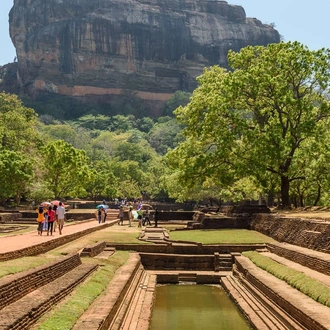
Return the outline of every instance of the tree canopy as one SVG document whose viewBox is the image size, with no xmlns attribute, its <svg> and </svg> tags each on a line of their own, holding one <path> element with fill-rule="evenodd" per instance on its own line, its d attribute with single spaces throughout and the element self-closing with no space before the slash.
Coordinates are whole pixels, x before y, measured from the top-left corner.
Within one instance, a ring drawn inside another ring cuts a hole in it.
<svg viewBox="0 0 330 330">
<path fill-rule="evenodd" d="M 231 186 L 243 177 L 250 177 L 267 190 L 271 187 L 270 181 L 278 184 L 282 203 L 287 207 L 290 203 L 290 183 L 297 180 L 304 180 L 306 176 L 301 173 L 301 159 L 308 158 L 312 142 L 318 145 L 320 150 L 324 149 L 324 137 L 328 132 L 330 105 L 328 98 L 330 75 L 330 50 L 324 49 L 313 51 L 297 42 L 289 42 L 264 46 L 246 47 L 237 53 L 230 51 L 228 57 L 231 71 L 216 66 L 205 70 L 203 75 L 198 78 L 199 86 L 194 92 L 189 104 L 176 110 L 177 119 L 185 125 L 184 133 L 185 141 L 167 155 L 168 162 L 174 171 L 178 171 L 180 180 L 190 187 L 211 180 L 220 187 L 225 188 Z"/>
</svg>

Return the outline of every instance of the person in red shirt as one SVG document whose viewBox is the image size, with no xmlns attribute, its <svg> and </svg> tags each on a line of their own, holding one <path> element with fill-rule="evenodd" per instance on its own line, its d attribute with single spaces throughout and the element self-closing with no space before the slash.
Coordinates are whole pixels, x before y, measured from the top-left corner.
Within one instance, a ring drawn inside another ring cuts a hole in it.
<svg viewBox="0 0 330 330">
<path fill-rule="evenodd" d="M 53 226 L 55 218 L 55 212 L 52 207 L 51 204 L 48 209 L 48 225 L 47 236 L 49 235 L 49 231 L 51 236 L 52 236 L 53 230 Z"/>
</svg>

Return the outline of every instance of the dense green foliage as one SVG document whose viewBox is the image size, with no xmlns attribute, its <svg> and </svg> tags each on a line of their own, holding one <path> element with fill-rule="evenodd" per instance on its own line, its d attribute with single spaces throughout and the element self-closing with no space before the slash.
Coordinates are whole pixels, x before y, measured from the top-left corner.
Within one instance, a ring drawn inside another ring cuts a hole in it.
<svg viewBox="0 0 330 330">
<path fill-rule="evenodd" d="M 132 114 L 118 114 L 111 116 L 103 114 L 96 114 L 90 109 L 77 118 L 70 120 L 60 121 L 62 111 L 55 111 L 59 118 L 50 115 L 47 109 L 42 110 L 37 107 L 40 117 L 33 109 L 25 107 L 16 96 L 2 93 L 0 97 L 0 153 L 0 178 L 2 182 L 0 189 L 0 201 L 4 202 L 13 197 L 18 205 L 22 196 L 38 202 L 43 200 L 80 197 L 96 199 L 122 197 L 135 198 L 140 197 L 142 190 L 150 198 L 167 198 L 167 193 L 164 189 L 163 178 L 165 167 L 161 157 L 179 142 L 182 129 L 173 117 L 168 116 L 155 119 L 148 117 L 137 118 Z M 52 99 L 52 106 L 61 107 L 64 112 L 69 111 L 62 98 Z M 180 94 L 175 100 L 174 104 L 180 104 Z M 46 102 L 45 109 L 50 105 Z M 185 101 L 188 95 L 184 94 Z"/>
<path fill-rule="evenodd" d="M 0 93 L 0 164 L 2 184 L 0 190 L 0 199 L 2 203 L 9 198 L 14 198 L 16 203 L 23 197 L 40 201 L 44 199 L 72 197 L 106 198 L 123 197 L 138 198 L 143 190 L 151 198 L 165 199 L 169 197 L 179 201 L 208 199 L 212 202 L 237 201 L 267 197 L 270 206 L 275 199 L 285 206 L 323 205 L 327 203 L 329 195 L 330 169 L 329 129 L 330 104 L 329 100 L 330 72 L 330 50 L 311 51 L 297 42 L 247 47 L 237 53 L 230 51 L 228 57 L 231 71 L 216 66 L 205 69 L 204 74 L 198 77 L 199 86 L 192 95 L 178 91 L 166 102 L 162 117 L 150 118 L 147 110 L 134 92 L 125 90 L 116 104 L 84 105 L 75 100 L 56 96 L 35 102 L 29 101 L 25 105 L 33 105 L 35 110 L 25 106 L 15 95 Z"/>
<path fill-rule="evenodd" d="M 254 184 L 254 191 L 271 195 L 277 192 L 284 207 L 290 205 L 290 196 L 300 198 L 302 203 L 307 200 L 307 195 L 320 201 L 320 190 L 326 191 L 328 187 L 327 179 L 329 151 L 328 146 L 330 106 L 329 98 L 330 74 L 330 50 L 311 51 L 301 44 L 295 42 L 243 48 L 238 54 L 230 51 L 228 57 L 231 71 L 216 67 L 206 69 L 203 75 L 198 78 L 199 86 L 194 92 L 189 104 L 176 110 L 177 119 L 185 126 L 183 134 L 185 139 L 179 146 L 168 154 L 168 163 L 180 186 L 179 192 L 186 190 L 185 199 L 197 186 L 208 189 L 215 188 L 220 198 L 230 195 L 234 198 L 238 193 L 244 196 L 247 191 L 241 189 L 242 178 L 249 187 Z M 317 182 L 313 182 L 312 177 L 317 177 Z M 301 192 L 308 187 L 309 192 Z"/>
</svg>

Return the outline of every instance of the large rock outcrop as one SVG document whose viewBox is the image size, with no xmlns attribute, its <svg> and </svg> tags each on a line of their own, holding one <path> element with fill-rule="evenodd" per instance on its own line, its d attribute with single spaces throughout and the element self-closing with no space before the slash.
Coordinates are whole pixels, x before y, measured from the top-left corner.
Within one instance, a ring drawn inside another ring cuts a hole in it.
<svg viewBox="0 0 330 330">
<path fill-rule="evenodd" d="M 240 6 L 230 5 L 225 1 L 185 0 L 24 0 L 15 0 L 9 17 L 11 38 L 16 49 L 18 65 L 18 80 L 24 90 L 31 94 L 42 91 L 73 96 L 119 95 L 123 89 L 134 91 L 144 100 L 165 101 L 177 90 L 192 91 L 196 86 L 196 77 L 202 73 L 204 67 L 216 64 L 227 66 L 227 52 L 231 49 L 236 51 L 248 45 L 264 45 L 281 41 L 279 34 L 272 26 L 263 24 L 255 18 L 247 18 L 244 9 Z"/>
</svg>

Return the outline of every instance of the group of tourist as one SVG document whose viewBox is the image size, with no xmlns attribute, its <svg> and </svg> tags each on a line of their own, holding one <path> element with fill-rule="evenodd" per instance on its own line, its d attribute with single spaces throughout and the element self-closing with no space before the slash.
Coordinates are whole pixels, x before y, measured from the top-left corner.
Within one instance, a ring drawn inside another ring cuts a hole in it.
<svg viewBox="0 0 330 330">
<path fill-rule="evenodd" d="M 107 212 L 107 208 L 102 206 L 98 208 L 97 213 L 98 223 L 101 224 L 99 223 L 104 223 L 106 222 Z"/>
<path fill-rule="evenodd" d="M 150 216 L 150 212 L 148 207 L 147 206 L 146 210 L 142 210 L 142 204 L 137 210 L 138 227 L 146 226 L 147 224 L 151 227 Z M 118 224 L 120 225 L 124 225 L 124 207 L 120 205 L 118 216 L 119 220 Z M 131 205 L 129 206 L 128 215 L 129 227 L 133 226 L 132 225 L 132 220 L 134 219 L 133 210 L 133 206 Z M 154 219 L 155 225 L 153 226 L 157 227 L 158 225 L 158 209 L 156 208 L 154 212 Z"/>
<path fill-rule="evenodd" d="M 38 235 L 42 236 L 43 231 L 47 231 L 47 236 L 51 235 L 52 236 L 58 226 L 59 234 L 62 235 L 62 231 L 64 226 L 65 213 L 65 209 L 61 201 L 58 206 L 50 204 L 48 207 L 41 205 L 37 209 Z"/>
</svg>

